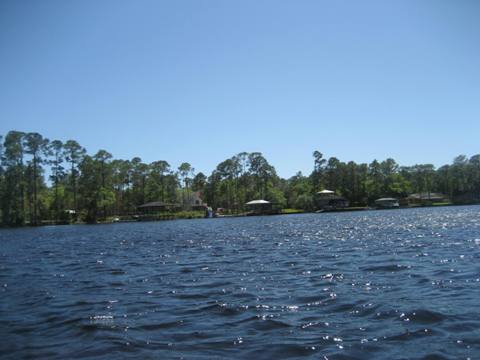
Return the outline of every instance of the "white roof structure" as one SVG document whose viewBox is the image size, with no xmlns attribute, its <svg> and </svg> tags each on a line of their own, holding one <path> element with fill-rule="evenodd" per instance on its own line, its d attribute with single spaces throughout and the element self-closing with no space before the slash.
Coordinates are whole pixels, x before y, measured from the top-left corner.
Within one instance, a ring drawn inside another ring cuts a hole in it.
<svg viewBox="0 0 480 360">
<path fill-rule="evenodd" d="M 246 205 L 253 205 L 266 204 L 270 204 L 270 202 L 265 200 L 252 200 L 254 201 L 247 202 Z"/>
<path fill-rule="evenodd" d="M 317 192 L 317 194 L 333 194 L 336 192 L 329 190 L 324 190 Z"/>
</svg>

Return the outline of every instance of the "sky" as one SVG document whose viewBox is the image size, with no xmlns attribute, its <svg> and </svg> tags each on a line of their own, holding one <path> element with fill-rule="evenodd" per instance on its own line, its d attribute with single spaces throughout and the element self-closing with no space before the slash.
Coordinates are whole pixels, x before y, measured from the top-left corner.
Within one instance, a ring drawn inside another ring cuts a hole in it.
<svg viewBox="0 0 480 360">
<path fill-rule="evenodd" d="M 437 166 L 449 163 L 458 154 L 474 155 L 480 152 L 480 1 L 474 0 L 282 0 L 142 0 L 136 1 L 114 0 L 0 0 L 0 135 L 12 130 L 40 133 L 51 140 L 75 139 L 92 154 L 106 148 L 115 158 L 130 159 L 138 155 L 145 162 L 165 159 L 174 167 L 188 161 L 196 170 L 209 174 L 218 163 L 240 152 L 262 152 L 282 177 L 291 177 L 298 171 L 309 174 L 313 166 L 312 152 L 316 150 L 344 161 L 368 162 L 392 157 L 400 164 L 432 163 Z"/>
</svg>

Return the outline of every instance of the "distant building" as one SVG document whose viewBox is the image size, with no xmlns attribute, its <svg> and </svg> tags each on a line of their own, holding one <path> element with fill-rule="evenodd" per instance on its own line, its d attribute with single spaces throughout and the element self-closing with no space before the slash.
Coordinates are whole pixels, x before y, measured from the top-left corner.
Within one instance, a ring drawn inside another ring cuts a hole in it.
<svg viewBox="0 0 480 360">
<path fill-rule="evenodd" d="M 331 190 L 323 190 L 316 193 L 315 199 L 315 203 L 318 210 L 331 210 L 345 208 L 349 206 L 349 203 L 347 199 L 341 196 L 335 194 L 335 192 Z"/>
<path fill-rule="evenodd" d="M 334 191 L 325 189 L 326 190 L 324 190 L 317 192 L 317 196 L 322 197 L 328 197 L 335 196 L 335 192 Z"/>
<path fill-rule="evenodd" d="M 151 202 L 138 206 L 138 212 L 145 214 L 153 214 L 163 212 L 173 212 L 181 210 L 182 208 L 190 210 L 206 210 L 208 205 L 203 202 L 200 192 L 191 192 L 185 195 L 184 204 L 172 203 L 166 203 L 161 201 L 157 201 Z"/>
<path fill-rule="evenodd" d="M 398 208 L 399 208 L 399 200 L 395 198 L 381 198 L 374 201 L 377 208 L 389 209 Z"/>
<path fill-rule="evenodd" d="M 166 203 L 159 201 L 154 201 L 156 202 L 151 202 L 138 206 L 138 211 L 144 214 L 155 214 L 155 213 L 171 211 L 176 211 L 180 209 L 182 207 L 178 204 L 174 204 Z"/>
<path fill-rule="evenodd" d="M 278 213 L 280 212 L 276 209 L 275 209 L 272 203 L 268 201 L 261 199 L 257 200 L 253 200 L 245 204 L 248 210 L 249 210 L 248 215 L 265 215 Z"/>
<path fill-rule="evenodd" d="M 185 202 L 185 206 L 194 210 L 204 210 L 209 206 L 203 201 L 202 197 L 202 193 L 199 191 L 189 193 L 186 197 Z"/>
</svg>

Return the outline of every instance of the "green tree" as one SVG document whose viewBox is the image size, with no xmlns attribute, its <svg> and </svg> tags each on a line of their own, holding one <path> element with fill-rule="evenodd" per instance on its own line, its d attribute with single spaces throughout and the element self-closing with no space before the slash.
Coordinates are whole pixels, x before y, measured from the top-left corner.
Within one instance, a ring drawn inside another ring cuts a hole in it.
<svg viewBox="0 0 480 360">
<path fill-rule="evenodd" d="M 101 184 L 98 172 L 98 169 L 94 160 L 91 156 L 85 155 L 79 165 L 79 171 L 80 175 L 78 181 L 79 198 L 82 210 L 82 218 L 88 223 L 96 223 L 98 215 L 98 195 Z"/>
<path fill-rule="evenodd" d="M 469 181 L 471 188 L 471 193 L 472 193 L 475 200 L 480 200 L 480 154 L 479 154 L 472 156 L 469 160 L 468 164 L 469 172 L 468 170 L 469 176 Z"/>
<path fill-rule="evenodd" d="M 204 192 L 207 180 L 207 177 L 201 172 L 200 172 L 194 176 L 192 183 L 192 190 L 195 191 L 199 191 L 203 193 Z"/>
<path fill-rule="evenodd" d="M 101 218 L 105 220 L 107 216 L 107 208 L 115 204 L 115 194 L 112 188 L 111 181 L 111 168 L 110 164 L 111 154 L 103 150 L 101 150 L 92 157 L 88 155 L 84 156 L 82 161 L 79 165 L 80 174 L 79 179 L 79 196 L 84 220 L 89 223 L 96 223 L 101 212 Z"/>
<path fill-rule="evenodd" d="M 191 178 L 193 174 L 194 170 L 190 164 L 186 162 L 183 162 L 178 168 L 178 172 L 180 179 L 183 184 L 184 191 L 182 191 L 182 204 L 185 208 L 186 203 L 186 199 L 189 195 L 189 186 Z"/>
<path fill-rule="evenodd" d="M 339 192 L 340 185 L 341 181 L 341 162 L 335 157 L 331 157 L 328 161 L 325 168 L 326 186 L 328 189 Z"/>
<path fill-rule="evenodd" d="M 3 161 L 4 167 L 4 190 L 2 202 L 2 210 L 3 224 L 11 226 L 18 226 L 25 224 L 25 190 L 24 173 L 25 169 L 24 164 L 24 154 L 23 139 L 26 133 L 15 131 L 11 131 L 5 136 Z"/>
<path fill-rule="evenodd" d="M 33 196 L 33 207 L 31 215 L 31 225 L 39 225 L 38 212 L 38 195 L 39 179 L 39 175 L 42 170 L 41 165 L 44 161 L 43 156 L 48 156 L 48 146 L 49 140 L 44 138 L 38 133 L 27 133 L 24 139 L 25 152 L 32 156 L 31 164 L 32 170 L 31 181 L 32 187 L 31 192 Z"/>
<path fill-rule="evenodd" d="M 148 196 L 150 200 L 154 201 L 160 199 L 164 203 L 166 199 L 166 176 L 171 172 L 169 162 L 162 160 L 152 162 L 149 166 L 149 187 Z"/>
<path fill-rule="evenodd" d="M 314 161 L 314 169 L 311 175 L 311 178 L 313 183 L 314 191 L 319 191 L 323 186 L 322 181 L 323 183 L 323 177 L 327 161 L 323 158 L 323 154 L 322 153 L 318 151 L 314 151 L 313 153 Z"/>
<path fill-rule="evenodd" d="M 293 208 L 300 209 L 308 211 L 314 210 L 314 188 L 312 176 L 310 178 L 303 176 L 301 172 L 299 172 L 294 176 L 287 180 L 287 186 L 285 190 L 286 203 L 289 208 Z"/>
<path fill-rule="evenodd" d="M 131 173 L 131 162 L 128 160 L 120 160 L 116 159 L 111 162 L 110 167 L 111 165 L 112 186 L 115 196 L 115 204 L 114 213 L 118 215 L 123 215 L 130 212 L 132 208 L 130 203 L 131 201 L 130 197 Z"/>
<path fill-rule="evenodd" d="M 50 178 L 53 183 L 54 189 L 54 200 L 53 205 L 54 213 L 54 217 L 56 222 L 61 215 L 63 204 L 60 203 L 60 197 L 59 190 L 61 186 L 61 181 L 64 179 L 65 175 L 63 164 L 64 160 L 64 152 L 63 143 L 59 140 L 55 140 L 50 143 L 50 150 L 49 152 L 53 159 L 50 161 L 51 169 L 51 173 Z"/>
<path fill-rule="evenodd" d="M 444 165 L 439 168 L 436 172 L 434 181 L 436 190 L 443 194 L 445 194 L 451 199 L 453 198 L 454 188 L 454 182 L 453 173 L 450 165 Z"/>
<path fill-rule="evenodd" d="M 108 183 L 111 178 L 111 173 L 110 160 L 113 156 L 105 150 L 100 150 L 94 155 L 93 159 L 98 163 L 98 167 L 100 172 L 100 177 L 101 179 L 99 192 L 100 196 L 100 205 L 103 210 L 103 218 L 106 219 L 107 215 L 107 207 L 114 202 L 114 196 L 111 188 Z"/>
<path fill-rule="evenodd" d="M 68 140 L 64 145 L 64 155 L 65 159 L 70 165 L 70 172 L 69 174 L 71 190 L 73 197 L 72 209 L 76 212 L 78 211 L 77 186 L 77 181 L 79 173 L 79 165 L 83 160 L 86 154 L 86 150 L 82 147 L 74 140 Z"/>
<path fill-rule="evenodd" d="M 146 188 L 148 173 L 148 165 L 142 162 L 141 158 L 135 157 L 131 160 L 132 168 L 132 177 L 131 175 L 132 182 L 133 202 L 135 206 L 138 206 L 145 203 L 146 197 Z"/>
<path fill-rule="evenodd" d="M 383 196 L 383 176 L 380 164 L 376 159 L 370 163 L 368 167 L 368 177 L 366 186 L 368 197 L 368 202 L 372 204 L 374 200 L 379 198 Z"/>
<path fill-rule="evenodd" d="M 256 188 L 256 197 L 262 198 L 266 198 L 268 187 L 272 185 L 275 180 L 277 176 L 274 167 L 270 165 L 260 152 L 254 152 L 249 154 L 249 174 L 253 177 Z"/>
</svg>

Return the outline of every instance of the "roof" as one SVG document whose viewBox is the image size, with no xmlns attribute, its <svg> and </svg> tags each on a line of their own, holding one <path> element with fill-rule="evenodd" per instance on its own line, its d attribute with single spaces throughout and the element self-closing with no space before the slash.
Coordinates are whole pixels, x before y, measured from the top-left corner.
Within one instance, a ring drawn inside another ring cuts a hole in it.
<svg viewBox="0 0 480 360">
<path fill-rule="evenodd" d="M 270 204 L 270 202 L 265 200 L 261 200 L 263 199 L 259 200 L 253 200 L 249 202 L 246 203 L 246 205 L 253 205 L 266 204 Z"/>
<path fill-rule="evenodd" d="M 398 199 L 394 198 L 380 198 L 374 201 L 377 201 L 375 202 L 391 201 L 398 201 Z"/>
<path fill-rule="evenodd" d="M 327 189 L 317 192 L 317 194 L 334 194 L 335 192 L 330 190 L 326 190 Z"/>
</svg>

